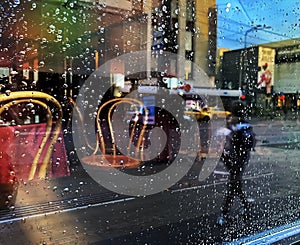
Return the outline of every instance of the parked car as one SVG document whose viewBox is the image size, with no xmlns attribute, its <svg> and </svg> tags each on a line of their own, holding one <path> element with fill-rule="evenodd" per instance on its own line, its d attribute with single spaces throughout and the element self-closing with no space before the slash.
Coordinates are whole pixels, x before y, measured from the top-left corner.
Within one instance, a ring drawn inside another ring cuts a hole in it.
<svg viewBox="0 0 300 245">
<path fill-rule="evenodd" d="M 231 112 L 227 111 L 222 108 L 218 107 L 209 107 L 208 111 L 211 116 L 212 119 L 225 118 L 226 118 L 231 115 Z"/>
</svg>

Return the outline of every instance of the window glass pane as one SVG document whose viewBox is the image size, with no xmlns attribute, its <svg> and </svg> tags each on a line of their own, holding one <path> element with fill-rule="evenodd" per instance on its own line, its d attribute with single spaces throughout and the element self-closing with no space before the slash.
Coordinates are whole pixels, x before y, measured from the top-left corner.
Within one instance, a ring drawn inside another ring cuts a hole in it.
<svg viewBox="0 0 300 245">
<path fill-rule="evenodd" d="M 182 0 L 42 0 L 2 0 L 0 6 L 0 244 L 236 244 L 298 244 L 300 235 L 299 202 L 300 86 L 299 37 L 299 1 L 272 1 L 221 0 L 202 1 Z"/>
</svg>

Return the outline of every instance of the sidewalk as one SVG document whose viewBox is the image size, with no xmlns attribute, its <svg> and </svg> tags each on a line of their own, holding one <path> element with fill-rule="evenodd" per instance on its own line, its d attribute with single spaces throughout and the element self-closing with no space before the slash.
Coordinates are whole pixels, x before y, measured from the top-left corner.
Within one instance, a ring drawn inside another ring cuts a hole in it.
<svg viewBox="0 0 300 245">
<path fill-rule="evenodd" d="M 300 120 L 293 117 L 293 115 L 290 115 L 287 120 L 282 119 L 281 117 L 277 117 L 272 119 L 264 119 L 256 117 L 250 120 L 254 128 L 255 133 L 256 131 L 257 146 L 269 146 L 273 145 L 294 144 L 300 144 Z M 280 134 L 277 133 L 280 131 Z"/>
<path fill-rule="evenodd" d="M 282 121 L 295 122 L 300 121 L 300 111 L 289 111 L 286 116 L 285 116 L 283 112 L 279 110 L 275 110 L 272 114 L 267 114 L 267 112 L 261 113 L 263 114 L 259 116 L 255 116 L 250 120 L 253 121 L 262 121 L 260 120 L 267 121 L 273 121 L 271 122 L 278 121 Z"/>
</svg>

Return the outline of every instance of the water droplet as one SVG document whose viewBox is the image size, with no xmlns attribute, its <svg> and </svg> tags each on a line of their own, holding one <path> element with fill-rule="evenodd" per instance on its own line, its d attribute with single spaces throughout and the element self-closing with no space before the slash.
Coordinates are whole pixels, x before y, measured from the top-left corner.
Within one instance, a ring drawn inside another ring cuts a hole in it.
<svg viewBox="0 0 300 245">
<path fill-rule="evenodd" d="M 14 132 L 15 137 L 19 137 L 20 133 L 20 131 L 16 130 Z"/>
</svg>

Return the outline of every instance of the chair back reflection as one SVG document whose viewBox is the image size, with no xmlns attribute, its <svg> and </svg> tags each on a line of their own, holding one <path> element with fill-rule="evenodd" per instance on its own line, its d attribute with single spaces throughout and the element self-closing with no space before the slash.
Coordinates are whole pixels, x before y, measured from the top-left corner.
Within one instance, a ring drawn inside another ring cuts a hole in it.
<svg viewBox="0 0 300 245">
<path fill-rule="evenodd" d="M 116 98 L 108 101 L 98 107 L 96 119 L 96 146 L 92 154 L 81 159 L 86 164 L 105 167 L 126 168 L 137 168 L 144 159 L 144 154 L 143 154 L 145 138 L 144 137 L 147 125 L 148 117 L 148 112 L 141 101 L 133 98 Z M 117 106 L 124 103 L 129 105 L 134 108 L 134 114 L 130 121 L 129 138 L 126 142 L 126 146 L 127 150 L 125 154 L 121 153 L 118 149 L 116 143 L 116 139 L 114 125 L 112 118 L 113 118 L 113 114 Z M 142 116 L 138 109 L 144 108 L 143 120 L 137 120 Z M 99 149 L 101 153 L 99 155 Z"/>
<path fill-rule="evenodd" d="M 1 154 L 6 153 L 8 159 L 2 159 L 1 164 L 10 164 L 17 177 L 21 176 L 22 179 L 31 180 L 36 178 L 43 179 L 50 175 L 53 167 L 50 163 L 55 144 L 59 141 L 59 137 L 61 133 L 63 112 L 60 103 L 52 96 L 42 92 L 34 91 L 18 91 L 7 94 L 0 94 L 0 116 L 2 124 L 0 128 L 0 131 L 10 132 L 7 137 L 6 146 L 1 149 Z M 46 116 L 43 118 L 38 118 L 42 115 Z M 58 165 L 64 163 L 60 163 L 58 156 Z M 66 169 L 65 173 L 68 174 L 68 170 Z"/>
</svg>

